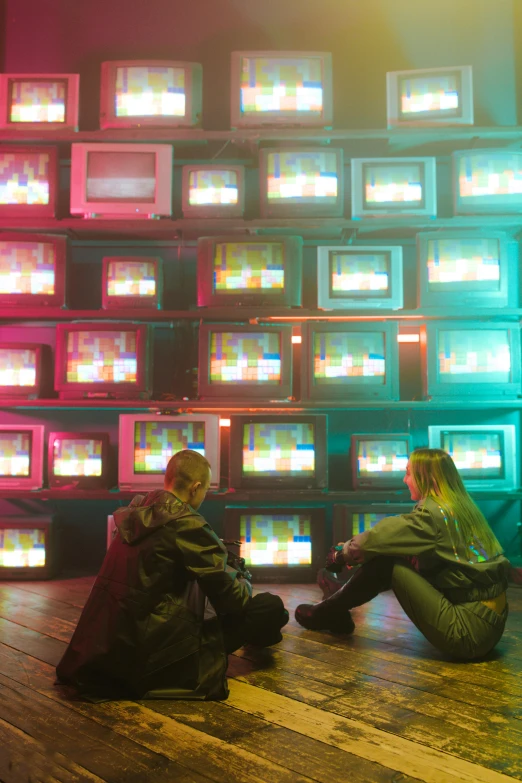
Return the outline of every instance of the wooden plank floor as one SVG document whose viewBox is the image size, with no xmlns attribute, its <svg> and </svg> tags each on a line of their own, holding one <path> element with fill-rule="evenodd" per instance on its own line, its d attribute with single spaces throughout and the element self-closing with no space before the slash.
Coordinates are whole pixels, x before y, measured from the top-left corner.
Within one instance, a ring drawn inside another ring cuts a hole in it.
<svg viewBox="0 0 522 783">
<path fill-rule="evenodd" d="M 495 654 L 488 661 L 471 664 L 453 663 L 438 655 L 409 622 L 391 593 L 383 594 L 368 605 L 353 612 L 357 631 L 350 637 L 304 631 L 292 618 L 297 603 L 320 600 L 316 585 L 281 585 L 270 588 L 281 594 L 292 616 L 281 644 L 269 651 L 242 650 L 229 658 L 230 696 L 227 702 L 126 701 L 93 705 L 79 700 L 66 688 L 55 685 L 54 669 L 72 633 L 94 578 L 86 577 L 37 583 L 0 583 L 0 782 L 5 783 L 103 781 L 118 783 L 210 783 L 306 783 L 414 783 L 497 783 L 522 778 L 522 588 L 510 588 L 510 615 L 506 632 Z"/>
</svg>

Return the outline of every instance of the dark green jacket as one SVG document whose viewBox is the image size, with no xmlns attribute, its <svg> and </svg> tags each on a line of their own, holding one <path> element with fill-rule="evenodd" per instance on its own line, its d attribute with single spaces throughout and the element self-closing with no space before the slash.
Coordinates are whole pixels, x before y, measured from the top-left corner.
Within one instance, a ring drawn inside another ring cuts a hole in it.
<svg viewBox="0 0 522 783">
<path fill-rule="evenodd" d="M 114 515 L 118 531 L 108 551 L 69 646 L 57 668 L 58 678 L 75 684 L 85 693 L 121 692 L 140 698 L 223 699 L 228 695 L 225 673 L 227 664 L 218 614 L 243 615 L 250 600 L 247 584 L 226 568 L 227 550 L 204 518 L 169 492 L 159 490 L 144 496 L 137 496 L 127 508 L 119 509 Z"/>
<path fill-rule="evenodd" d="M 416 559 L 417 570 L 434 586 L 454 603 L 485 600 L 496 597 L 506 589 L 508 583 L 509 561 L 502 555 L 483 561 L 473 549 L 455 546 L 454 523 L 446 523 L 442 509 L 433 499 L 429 498 L 414 507 L 411 513 L 383 518 L 371 529 L 354 537 L 344 547 L 345 560 L 350 565 L 363 563 L 379 555 L 412 557 Z"/>
</svg>

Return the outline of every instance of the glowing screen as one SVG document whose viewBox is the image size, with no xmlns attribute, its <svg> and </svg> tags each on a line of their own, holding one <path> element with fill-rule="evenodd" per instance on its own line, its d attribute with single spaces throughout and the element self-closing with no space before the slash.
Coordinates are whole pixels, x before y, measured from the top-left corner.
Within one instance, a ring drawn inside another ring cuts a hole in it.
<svg viewBox="0 0 522 783">
<path fill-rule="evenodd" d="M 43 152 L 17 152 L 14 147 L 12 152 L 1 152 L 0 157 L 0 205 L 49 205 L 50 193 L 49 169 L 50 163 L 50 154 Z"/>
<path fill-rule="evenodd" d="M 69 383 L 137 383 L 137 339 L 135 331 L 95 331 L 71 331 L 67 333 L 66 380 Z"/>
<path fill-rule="evenodd" d="M 407 203 L 413 203 L 419 207 L 423 205 L 424 197 L 423 167 L 418 163 L 367 163 L 363 164 L 364 199 L 365 205 L 375 207 Z"/>
<path fill-rule="evenodd" d="M 402 440 L 381 440 L 377 439 L 366 439 L 357 441 L 357 473 L 360 478 L 372 478 L 403 479 L 409 456 L 408 444 Z"/>
<path fill-rule="evenodd" d="M 103 151 L 99 152 L 88 152 L 87 161 L 87 179 L 86 186 L 87 200 L 93 202 L 141 202 L 150 203 L 154 202 L 156 190 L 156 155 L 152 152 L 122 152 Z"/>
<path fill-rule="evenodd" d="M 284 116 L 302 113 L 320 114 L 323 109 L 323 82 L 321 58 L 311 58 L 244 57 L 241 62 L 240 93 L 241 112 L 244 114 L 274 112 Z"/>
<path fill-rule="evenodd" d="M 102 476 L 102 453 L 103 445 L 102 441 L 91 438 L 78 436 L 74 438 L 56 438 L 53 443 L 53 461 L 52 470 L 55 476 Z"/>
<path fill-rule="evenodd" d="M 365 512 L 352 513 L 352 535 L 354 536 L 369 530 L 375 526 L 381 519 L 391 515 L 383 513 Z"/>
<path fill-rule="evenodd" d="M 31 470 L 31 456 L 32 434 L 28 431 L 4 431 L 0 430 L 0 477 L 5 477 L 10 476 L 29 477 Z"/>
<path fill-rule="evenodd" d="M 238 291 L 258 291 L 279 293 L 284 290 L 285 283 L 284 274 L 284 252 L 282 243 L 272 242 L 260 243 L 238 242 L 228 242 L 226 243 L 217 243 L 214 258 L 214 290 L 224 294 L 234 294 Z"/>
<path fill-rule="evenodd" d="M 0 529 L 0 567 L 41 567 L 45 566 L 46 558 L 46 538 L 45 531 L 41 529 Z"/>
<path fill-rule="evenodd" d="M 463 381 L 462 376 L 474 376 L 468 382 L 490 382 L 500 380 L 499 373 L 506 382 L 510 380 L 511 360 L 508 332 L 503 330 L 441 330 L 438 334 L 438 361 L 440 380 L 446 383 L 458 383 Z M 495 378 L 491 377 L 495 373 Z"/>
<path fill-rule="evenodd" d="M 281 379 L 281 356 L 280 335 L 274 332 L 257 333 L 223 332 L 212 332 L 210 342 L 210 383 L 245 383 L 278 384 Z"/>
<path fill-rule="evenodd" d="M 234 205 L 238 204 L 239 194 L 238 176 L 236 171 L 224 169 L 220 170 L 214 169 L 202 169 L 189 172 L 189 206 L 212 205 Z"/>
<path fill-rule="evenodd" d="M 144 421 L 135 423 L 134 440 L 134 474 L 163 474 L 171 457 L 180 450 L 191 449 L 205 456 L 205 421 L 184 421 L 180 418 L 180 421 L 159 422 Z"/>
<path fill-rule="evenodd" d="M 311 152 L 302 152 L 282 151 L 269 153 L 267 157 L 267 196 L 269 203 L 275 203 L 279 201 L 307 204 L 322 203 L 333 203 L 337 200 L 338 190 L 338 160 L 335 153 L 318 150 Z"/>
<path fill-rule="evenodd" d="M 315 454 L 314 425 L 310 423 L 271 423 L 248 423 L 244 425 L 243 438 L 243 459 L 242 470 L 244 476 L 295 476 L 304 477 L 313 476 L 315 471 Z"/>
<path fill-rule="evenodd" d="M 315 332 L 314 337 L 314 353 L 313 357 L 314 373 L 314 382 L 319 385 L 342 385 L 348 383 L 366 384 L 384 384 L 386 371 L 384 349 L 384 332 L 333 332 Z"/>
<path fill-rule="evenodd" d="M 457 174 L 459 195 L 465 205 L 469 205 L 489 203 L 500 206 L 521 203 L 522 189 L 522 155 L 506 150 L 504 154 L 488 155 L 487 151 L 472 153 L 458 157 L 458 170 Z"/>
<path fill-rule="evenodd" d="M 461 86 L 458 72 L 443 72 L 439 74 L 429 74 L 400 78 L 400 110 L 402 115 L 406 117 L 423 113 L 442 112 L 453 115 L 459 110 L 459 93 Z"/>
<path fill-rule="evenodd" d="M 330 290 L 332 295 L 343 295 L 347 292 L 354 296 L 361 295 L 384 296 L 389 293 L 389 286 L 390 264 L 388 254 L 375 252 L 347 253 L 340 251 L 331 251 L 329 255 L 330 273 Z"/>
<path fill-rule="evenodd" d="M 156 278 L 156 266 L 153 262 L 136 260 L 113 260 L 108 263 L 107 278 L 107 294 L 110 296 L 138 296 L 151 297 L 155 296 L 157 291 Z"/>
<path fill-rule="evenodd" d="M 309 516 L 305 514 L 258 513 L 240 515 L 240 538 L 241 542 L 240 555 L 245 558 L 246 566 L 276 566 L 311 565 L 312 559 L 311 525 Z"/>
<path fill-rule="evenodd" d="M 495 291 L 499 290 L 500 284 L 500 252 L 499 241 L 494 238 L 476 237 L 478 238 L 451 238 L 432 240 L 428 240 L 428 255 L 427 259 L 428 279 L 429 290 L 455 290 L 458 285 L 458 290 Z"/>
<path fill-rule="evenodd" d="M 450 454 L 463 479 L 478 478 L 503 478 L 504 474 L 503 451 L 503 436 L 501 432 L 488 431 L 478 432 L 453 431 L 441 433 L 441 448 Z"/>
<path fill-rule="evenodd" d="M 65 122 L 66 110 L 67 84 L 65 80 L 31 80 L 14 80 L 10 82 L 11 93 L 9 121 L 15 123 L 61 123 Z"/>
<path fill-rule="evenodd" d="M 115 99 L 115 113 L 117 117 L 129 117 L 164 116 L 183 117 L 185 113 L 185 69 L 163 66 L 130 66 L 116 68 Z"/>
<path fill-rule="evenodd" d="M 0 294 L 23 295 L 31 294 L 42 295 L 52 295 L 55 291 L 55 248 L 52 243 L 24 241 L 0 241 Z"/>
<path fill-rule="evenodd" d="M 34 387 L 36 384 L 36 354 L 35 350 L 28 348 L 4 348 L 0 347 L 0 387 Z"/>
</svg>

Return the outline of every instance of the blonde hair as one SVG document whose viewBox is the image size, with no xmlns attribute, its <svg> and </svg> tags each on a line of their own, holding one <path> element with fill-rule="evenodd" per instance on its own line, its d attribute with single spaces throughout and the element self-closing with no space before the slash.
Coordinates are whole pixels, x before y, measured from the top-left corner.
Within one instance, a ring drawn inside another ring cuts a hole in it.
<svg viewBox="0 0 522 783">
<path fill-rule="evenodd" d="M 206 480 L 211 467 L 209 461 L 202 455 L 198 452 L 189 449 L 185 449 L 178 452 L 171 457 L 168 463 L 165 474 L 164 483 L 165 488 L 179 491 L 188 489 L 192 484 L 199 481 L 203 484 Z"/>
<path fill-rule="evenodd" d="M 410 471 L 422 499 L 432 498 L 441 508 L 448 522 L 456 550 L 464 548 L 466 560 L 477 561 L 487 560 L 502 553 L 502 548 L 486 519 L 466 490 L 451 456 L 446 452 L 440 449 L 418 448 L 410 454 L 409 463 Z"/>
</svg>

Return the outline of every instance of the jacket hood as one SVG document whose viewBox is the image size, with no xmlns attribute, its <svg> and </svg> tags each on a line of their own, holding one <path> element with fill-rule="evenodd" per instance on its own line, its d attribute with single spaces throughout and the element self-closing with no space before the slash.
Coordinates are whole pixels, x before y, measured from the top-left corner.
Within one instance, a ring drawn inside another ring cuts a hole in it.
<svg viewBox="0 0 522 783">
<path fill-rule="evenodd" d="M 170 492 L 163 490 L 156 490 L 145 495 L 136 495 L 128 507 L 117 509 L 114 513 L 115 524 L 123 541 L 130 545 L 134 545 L 153 533 L 158 529 L 174 519 L 187 515 L 195 513 L 193 509 Z"/>
</svg>

